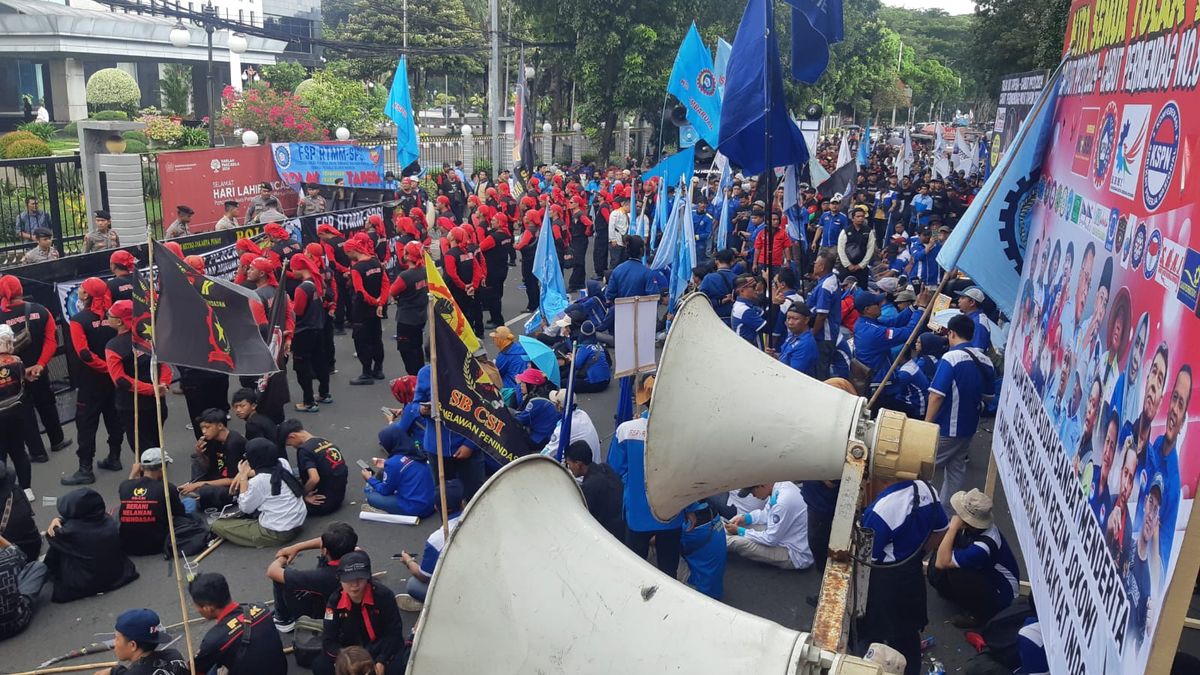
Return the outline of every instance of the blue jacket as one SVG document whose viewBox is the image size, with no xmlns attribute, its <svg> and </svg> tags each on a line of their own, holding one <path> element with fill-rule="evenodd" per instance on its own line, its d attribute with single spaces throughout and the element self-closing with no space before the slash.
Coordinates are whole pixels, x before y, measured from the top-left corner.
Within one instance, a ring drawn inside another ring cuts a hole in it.
<svg viewBox="0 0 1200 675">
<path fill-rule="evenodd" d="M 388 496 L 395 495 L 399 507 L 405 513 L 425 518 L 434 514 L 437 493 L 431 470 L 427 464 L 404 455 L 395 454 L 389 457 L 384 463 L 382 480 L 372 477 L 367 482 L 374 491 L 381 495 Z"/>
<path fill-rule="evenodd" d="M 521 402 L 520 386 L 515 377 L 528 368 L 529 359 L 522 345 L 518 342 L 514 342 L 506 349 L 498 353 L 495 359 L 495 363 L 500 374 L 503 388 L 509 388 L 515 390 L 515 399 L 519 406 Z"/>
<path fill-rule="evenodd" d="M 733 293 L 735 283 L 737 275 L 730 269 L 718 269 L 705 275 L 699 285 L 698 290 L 707 297 L 720 318 L 729 319 L 733 302 L 723 303 L 724 299 Z"/>
<path fill-rule="evenodd" d="M 688 584 L 700 592 L 719 601 L 723 595 L 723 578 L 727 561 L 726 534 L 719 517 L 707 523 L 698 523 L 695 529 L 688 531 L 688 524 L 685 519 L 682 526 L 681 543 L 682 553 L 689 570 Z M 693 510 L 695 504 L 687 510 Z"/>
<path fill-rule="evenodd" d="M 922 314 L 908 308 L 885 323 L 882 319 L 873 319 L 861 315 L 855 325 L 855 355 L 858 360 L 873 370 L 872 384 L 880 382 L 890 366 L 890 354 L 892 347 L 904 344 L 920 322 Z"/>
<path fill-rule="evenodd" d="M 659 522 L 653 515 L 648 504 L 645 486 L 644 453 L 648 411 L 640 417 L 623 423 L 617 427 L 610 445 L 607 462 L 622 479 L 624 493 L 623 500 L 625 519 L 629 531 L 648 532 L 681 528 L 685 520 L 682 513 L 677 514 L 665 523 Z"/>
<path fill-rule="evenodd" d="M 379 444 L 391 455 L 398 455 L 409 454 L 424 449 L 422 443 L 424 436 L 427 419 L 420 415 L 418 402 L 414 401 L 405 405 L 399 418 L 379 431 L 378 436 Z"/>
<path fill-rule="evenodd" d="M 714 221 L 712 216 L 707 213 L 695 213 L 693 216 L 693 222 L 694 232 L 698 249 L 704 250 L 707 246 L 708 241 L 712 234 Z"/>
<path fill-rule="evenodd" d="M 478 446 L 463 436 L 449 430 L 448 426 L 442 424 L 442 456 L 451 457 L 460 446 L 466 445 L 475 451 L 479 451 Z M 437 452 L 437 441 L 436 424 L 426 422 L 425 431 L 422 441 L 422 446 L 428 456 L 435 456 Z"/>
<path fill-rule="evenodd" d="M 967 315 L 974 324 L 974 331 L 972 340 L 968 344 L 968 346 L 977 348 L 985 352 L 992 347 L 990 331 L 982 320 L 984 316 L 981 311 L 977 310 Z"/>
<path fill-rule="evenodd" d="M 523 410 L 515 413 L 514 418 L 528 429 L 531 441 L 535 444 L 540 445 L 546 443 L 552 434 L 560 418 L 560 414 L 552 402 L 545 398 L 536 397 L 529 400 Z"/>
<path fill-rule="evenodd" d="M 647 295 L 657 295 L 660 291 L 654 272 L 647 267 L 640 259 L 630 259 L 620 263 L 611 273 L 605 291 L 605 300 L 610 307 L 617 298 L 642 296 Z"/>
<path fill-rule="evenodd" d="M 818 351 L 816 341 L 811 332 L 807 330 L 798 335 L 789 334 L 782 344 L 779 351 L 779 360 L 790 367 L 811 377 L 817 377 Z"/>
<path fill-rule="evenodd" d="M 577 381 L 582 380 L 590 384 L 609 383 L 612 378 L 612 371 L 607 354 L 603 346 L 595 342 L 582 342 L 577 346 L 576 375 Z"/>
</svg>

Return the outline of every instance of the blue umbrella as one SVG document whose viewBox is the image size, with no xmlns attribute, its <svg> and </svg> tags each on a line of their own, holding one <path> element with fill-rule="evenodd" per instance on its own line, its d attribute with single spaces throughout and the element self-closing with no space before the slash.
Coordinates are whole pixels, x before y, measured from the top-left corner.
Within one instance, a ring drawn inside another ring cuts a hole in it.
<svg viewBox="0 0 1200 675">
<path fill-rule="evenodd" d="M 532 364 L 544 373 L 557 387 L 561 386 L 560 372 L 556 356 L 552 348 L 533 337 L 522 335 L 518 338 Z"/>
</svg>

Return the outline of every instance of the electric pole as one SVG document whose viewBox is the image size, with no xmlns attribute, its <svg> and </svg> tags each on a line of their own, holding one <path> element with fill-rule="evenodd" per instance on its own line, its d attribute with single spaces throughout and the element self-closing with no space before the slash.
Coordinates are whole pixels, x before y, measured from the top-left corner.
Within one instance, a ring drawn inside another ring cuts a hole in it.
<svg viewBox="0 0 1200 675">
<path fill-rule="evenodd" d="M 504 110 L 504 94 L 501 88 L 501 81 L 499 29 L 499 0 L 489 0 L 489 7 L 491 34 L 491 50 L 489 72 L 489 128 L 491 136 L 491 147 L 492 165 L 491 176 L 493 181 L 503 167 L 502 160 L 502 144 L 500 120 Z"/>
</svg>

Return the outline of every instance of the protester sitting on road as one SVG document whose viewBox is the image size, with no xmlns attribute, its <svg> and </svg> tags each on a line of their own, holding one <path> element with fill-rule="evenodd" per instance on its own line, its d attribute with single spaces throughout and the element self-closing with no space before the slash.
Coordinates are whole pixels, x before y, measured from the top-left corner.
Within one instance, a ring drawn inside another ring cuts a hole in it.
<svg viewBox="0 0 1200 675">
<path fill-rule="evenodd" d="M 436 486 L 428 462 L 428 455 L 417 445 L 391 454 L 386 458 L 372 458 L 374 470 L 367 468 L 361 469 L 361 474 L 366 484 L 363 490 L 368 507 L 388 513 L 426 518 L 433 514 L 437 498 Z"/>
<path fill-rule="evenodd" d="M 194 422 L 200 427 L 201 435 L 195 446 L 196 451 L 192 458 L 191 480 L 179 487 L 181 495 L 197 498 L 202 508 L 219 508 L 232 502 L 230 487 L 234 483 L 239 463 L 244 457 L 247 442 L 239 433 L 227 427 L 227 414 L 222 410 L 211 408 L 204 411 Z"/>
<path fill-rule="evenodd" d="M 761 509 L 736 516 L 725 525 L 728 550 L 753 561 L 766 563 L 782 569 L 801 570 L 810 568 L 815 563 L 808 543 L 807 522 L 807 508 L 799 488 L 794 483 L 785 481 L 752 486 L 739 491 L 741 496 L 752 495 L 759 499 L 767 499 L 767 504 Z"/>
<path fill-rule="evenodd" d="M 403 407 L 399 409 L 389 408 L 385 411 L 385 417 L 390 423 L 378 432 L 379 445 L 390 455 L 422 454 L 422 444 L 427 419 L 420 414 L 420 404 L 414 399 L 417 377 L 411 374 L 392 380 L 391 389 L 394 397 Z"/>
<path fill-rule="evenodd" d="M 246 444 L 246 458 L 239 463 L 233 490 L 237 493 L 236 503 L 243 514 L 256 516 L 251 518 L 222 518 L 212 525 L 212 533 L 237 545 L 259 548 L 287 543 L 298 535 L 307 515 L 304 499 L 304 488 L 283 461 L 279 459 L 276 445 L 265 439 L 256 439 Z"/>
<path fill-rule="evenodd" d="M 37 599 L 48 576 L 46 565 L 36 559 L 27 557 L 19 546 L 0 536 L 0 641 L 13 636 L 24 630 L 31 623 Z"/>
<path fill-rule="evenodd" d="M 0 535 L 22 550 L 28 560 L 35 560 L 39 557 L 42 541 L 42 534 L 35 522 L 32 509 L 25 492 L 18 486 L 16 476 L 3 461 L 0 461 L 0 516 Z"/>
<path fill-rule="evenodd" d="M 624 536 L 623 505 L 623 486 L 620 478 L 610 465 L 595 461 L 595 455 L 587 442 L 580 440 L 575 440 L 565 450 L 564 464 L 580 484 L 588 510 L 595 519 L 618 540 L 622 540 Z"/>
<path fill-rule="evenodd" d="M 370 557 L 364 551 L 353 551 L 342 556 L 338 568 L 339 588 L 332 593 L 326 605 L 322 643 L 322 653 L 317 656 L 312 666 L 314 675 L 333 675 L 335 659 L 343 648 L 354 646 L 363 647 L 377 663 L 383 664 L 384 675 L 401 675 L 405 672 L 407 660 L 403 622 L 394 594 L 389 588 L 372 578 Z"/>
<path fill-rule="evenodd" d="M 597 464 L 601 462 L 600 445 L 598 433 L 588 413 L 584 410 L 573 399 L 570 423 L 570 436 L 569 443 L 584 442 L 592 452 L 592 461 Z M 549 400 L 553 403 L 560 418 L 556 425 L 545 447 L 545 452 L 558 458 L 559 449 L 562 426 L 562 409 L 565 404 L 566 389 L 559 389 L 550 393 Z"/>
<path fill-rule="evenodd" d="M 152 609 L 128 609 L 116 618 L 113 652 L 119 662 L 117 666 L 96 671 L 95 675 L 186 675 L 191 672 L 188 661 L 178 650 L 163 646 L 170 637 L 161 624 L 159 616 Z"/>
<path fill-rule="evenodd" d="M 1009 606 L 1018 593 L 1019 569 L 1015 558 L 1006 540 L 994 524 L 992 512 L 992 499 L 978 489 L 955 493 L 949 500 L 955 514 L 950 520 L 949 527 L 938 548 L 934 563 L 928 570 L 929 583 L 942 597 L 964 609 L 965 613 L 952 617 L 951 622 L 959 628 L 970 628 L 987 623 L 995 614 Z"/>
<path fill-rule="evenodd" d="M 459 524 L 462 511 L 466 505 L 461 481 L 451 480 L 445 483 L 445 495 L 447 527 L 435 529 L 428 537 L 418 566 L 416 559 L 405 551 L 401 551 L 400 557 L 408 572 L 412 575 L 407 582 L 406 593 L 399 597 L 402 608 L 406 611 L 419 611 L 426 599 L 428 588 L 438 561 L 444 550 L 446 543 L 445 533 L 447 529 L 452 533 Z M 437 508 L 441 509 L 439 500 Z"/>
<path fill-rule="evenodd" d="M 201 573 L 188 583 L 188 592 L 200 616 L 215 622 L 203 638 L 194 659 L 196 673 L 213 673 L 219 667 L 230 675 L 285 675 L 288 667 L 279 633 L 274 627 L 271 610 L 260 604 L 233 602 L 225 576 L 215 573 Z"/>
<path fill-rule="evenodd" d="M 538 452 L 545 446 L 553 432 L 559 419 L 558 411 L 548 397 L 555 388 L 543 372 L 531 365 L 516 378 L 520 386 L 525 405 L 522 410 L 513 414 L 516 421 L 525 426 L 529 434 L 533 448 Z"/>
<path fill-rule="evenodd" d="M 121 552 L 119 528 L 117 522 L 106 513 L 103 497 L 91 488 L 80 488 L 60 497 L 56 503 L 60 516 L 52 519 L 46 533 L 49 550 L 44 561 L 54 582 L 52 601 L 66 602 L 110 591 L 130 583 L 139 576 L 133 562 Z"/>
<path fill-rule="evenodd" d="M 272 582 L 274 603 L 274 623 L 279 632 L 288 633 L 294 631 L 295 621 L 300 616 L 322 618 L 329 596 L 338 588 L 337 574 L 339 562 L 343 556 L 355 550 L 358 542 L 358 535 L 350 525 L 342 522 L 334 522 L 326 526 L 320 537 L 299 542 L 279 549 L 267 569 L 266 575 Z M 315 568 L 310 570 L 294 569 L 293 563 L 298 555 L 305 550 L 319 550 L 319 555 Z"/>
<path fill-rule="evenodd" d="M 520 394 L 520 386 L 516 378 L 525 371 L 529 364 L 529 359 L 525 350 L 510 329 L 506 326 L 500 326 L 488 334 L 499 351 L 495 358 L 495 363 L 501 377 L 503 387 L 516 391 L 515 405 L 520 405 L 524 402 Z"/>
<path fill-rule="evenodd" d="M 299 420 L 285 419 L 279 428 L 280 441 L 288 447 L 295 448 L 297 465 L 300 477 L 304 482 L 304 499 L 309 515 L 317 516 L 335 513 L 341 506 L 345 497 L 348 473 L 344 455 L 331 441 L 313 435 L 305 429 Z"/>
<path fill-rule="evenodd" d="M 723 595 L 723 579 L 728 555 L 727 548 L 727 535 L 719 515 L 706 501 L 698 501 L 686 508 L 681 539 L 682 554 L 688 569 L 686 583 L 705 595 L 720 600 Z"/>
<path fill-rule="evenodd" d="M 259 396 L 256 390 L 249 388 L 241 388 L 234 393 L 231 400 L 233 412 L 237 417 L 245 422 L 245 430 L 244 437 L 246 441 L 253 440 L 257 438 L 265 438 L 273 442 L 277 442 L 278 429 L 276 423 L 268 416 L 258 411 Z"/>
<path fill-rule="evenodd" d="M 164 462 L 171 463 L 172 459 L 159 448 L 149 448 L 142 452 L 139 463 L 134 464 L 128 479 L 122 482 L 118 489 L 120 504 L 117 515 L 122 550 L 129 555 L 136 556 L 157 554 L 161 555 L 170 536 L 167 516 L 166 501 L 170 500 L 174 518 L 182 518 L 185 510 L 176 487 L 172 484 L 164 486 L 162 471 Z"/>
</svg>

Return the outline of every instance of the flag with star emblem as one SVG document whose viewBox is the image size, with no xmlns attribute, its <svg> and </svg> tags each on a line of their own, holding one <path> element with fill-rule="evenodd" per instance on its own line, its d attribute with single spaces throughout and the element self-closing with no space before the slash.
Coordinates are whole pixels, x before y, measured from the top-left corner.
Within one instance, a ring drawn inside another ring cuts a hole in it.
<svg viewBox="0 0 1200 675">
<path fill-rule="evenodd" d="M 159 291 L 154 328 L 154 351 L 161 362 L 198 369 L 237 375 L 257 375 L 279 370 L 252 314 L 248 298 L 231 284 L 196 272 L 177 256 L 157 242 L 153 242 Z"/>
</svg>

